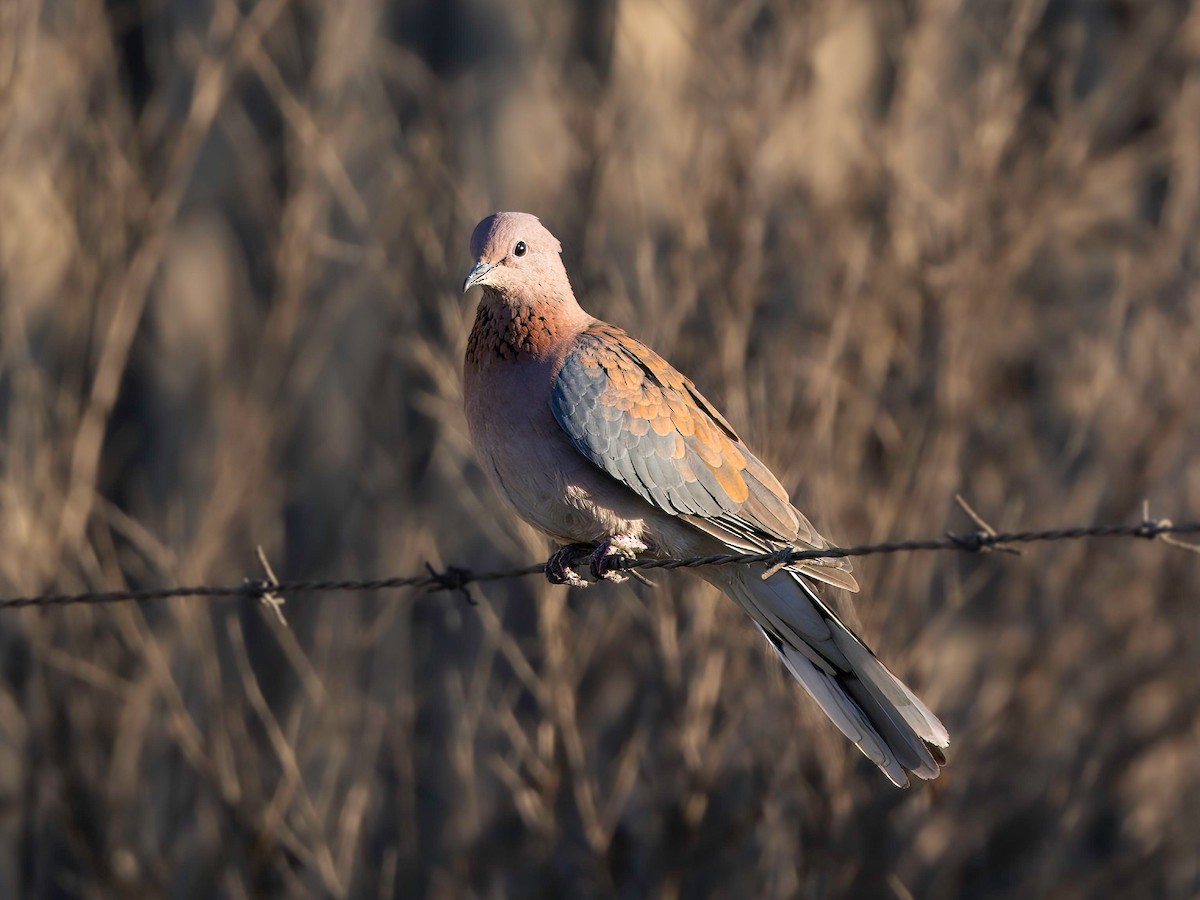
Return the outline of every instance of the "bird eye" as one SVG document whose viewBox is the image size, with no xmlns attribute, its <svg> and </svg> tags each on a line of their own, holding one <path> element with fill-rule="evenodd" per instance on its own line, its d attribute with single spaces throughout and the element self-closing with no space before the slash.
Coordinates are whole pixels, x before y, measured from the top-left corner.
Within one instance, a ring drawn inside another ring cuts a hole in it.
<svg viewBox="0 0 1200 900">
<path fill-rule="evenodd" d="M 528 250 L 524 241 L 518 241 L 514 248 L 513 254 L 517 257 L 521 257 L 525 255 Z"/>
</svg>

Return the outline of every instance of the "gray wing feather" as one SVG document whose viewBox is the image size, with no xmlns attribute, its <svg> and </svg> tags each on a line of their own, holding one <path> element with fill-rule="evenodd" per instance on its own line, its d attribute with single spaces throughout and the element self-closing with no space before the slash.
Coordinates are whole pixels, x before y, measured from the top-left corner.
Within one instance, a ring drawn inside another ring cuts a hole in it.
<svg viewBox="0 0 1200 900">
<path fill-rule="evenodd" d="M 708 467 L 693 449 L 685 448 L 682 467 L 675 457 L 677 450 L 675 431 L 662 436 L 649 427 L 637 434 L 630 426 L 628 412 L 602 399 L 612 388 L 609 376 L 602 366 L 585 366 L 577 350 L 567 357 L 554 384 L 551 403 L 554 416 L 578 450 L 594 463 L 650 501 L 671 513 L 716 516 L 734 512 L 741 506 L 724 491 Z"/>
</svg>

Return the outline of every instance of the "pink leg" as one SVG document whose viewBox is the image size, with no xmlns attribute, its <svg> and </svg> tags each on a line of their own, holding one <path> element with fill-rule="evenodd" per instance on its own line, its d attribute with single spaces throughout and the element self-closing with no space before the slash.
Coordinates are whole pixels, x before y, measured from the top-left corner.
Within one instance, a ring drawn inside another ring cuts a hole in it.
<svg viewBox="0 0 1200 900">
<path fill-rule="evenodd" d="M 629 535 L 617 535 L 599 543 L 591 555 L 590 569 L 592 576 L 598 580 L 602 579 L 618 583 L 625 581 L 628 576 L 609 568 L 608 560 L 614 556 L 621 556 L 635 558 L 638 553 L 648 549 L 648 545 L 635 536 Z"/>
<path fill-rule="evenodd" d="M 562 546 L 552 554 L 545 567 L 545 573 L 548 580 L 553 584 L 563 584 L 573 587 L 587 587 L 589 583 L 577 574 L 571 567 L 592 556 L 593 546 L 589 544 L 576 543 Z"/>
</svg>

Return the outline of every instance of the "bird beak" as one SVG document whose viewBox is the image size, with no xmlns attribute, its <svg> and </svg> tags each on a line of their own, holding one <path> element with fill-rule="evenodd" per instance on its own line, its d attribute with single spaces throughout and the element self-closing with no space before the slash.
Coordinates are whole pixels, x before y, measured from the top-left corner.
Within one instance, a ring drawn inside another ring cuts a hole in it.
<svg viewBox="0 0 1200 900">
<path fill-rule="evenodd" d="M 485 279 L 489 272 L 497 266 L 497 263 L 491 263 L 480 260 L 475 265 L 468 274 L 463 283 L 463 291 L 464 293 L 473 286 L 486 283 Z"/>
</svg>

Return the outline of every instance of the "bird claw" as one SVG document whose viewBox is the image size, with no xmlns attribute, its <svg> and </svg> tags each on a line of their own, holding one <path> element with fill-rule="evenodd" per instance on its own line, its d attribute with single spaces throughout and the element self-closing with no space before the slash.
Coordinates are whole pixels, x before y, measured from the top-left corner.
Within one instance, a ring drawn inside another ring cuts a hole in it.
<svg viewBox="0 0 1200 900">
<path fill-rule="evenodd" d="M 586 587 L 594 582 L 586 580 L 574 571 L 574 567 L 585 560 L 589 561 L 589 570 L 593 580 L 620 583 L 627 580 L 628 576 L 612 566 L 617 557 L 634 558 L 640 552 L 648 549 L 648 545 L 636 537 L 628 536 L 618 536 L 593 544 L 574 543 L 562 546 L 551 555 L 544 568 L 546 577 L 552 584 L 565 585 L 572 587 Z M 635 577 L 639 577 L 636 572 L 629 572 Z"/>
<path fill-rule="evenodd" d="M 553 584 L 564 585 L 571 587 L 587 587 L 589 583 L 573 570 L 573 566 L 591 557 L 593 549 L 592 545 L 576 543 L 562 546 L 552 554 L 545 566 L 545 574 L 548 581 Z"/>
<path fill-rule="evenodd" d="M 590 571 L 595 580 L 605 580 L 615 583 L 621 583 L 627 580 L 628 576 L 610 567 L 614 557 L 623 557 L 634 558 L 638 552 L 648 549 L 648 545 L 634 536 L 618 536 L 598 543 L 591 555 Z"/>
</svg>

